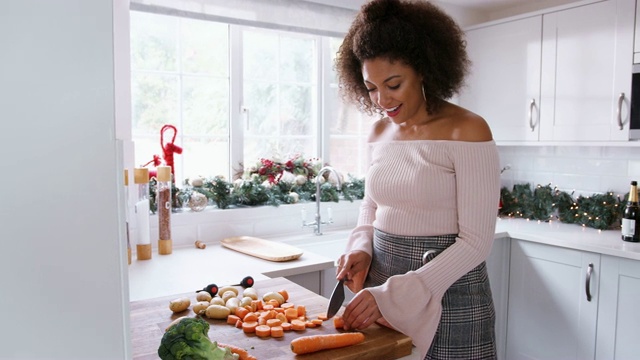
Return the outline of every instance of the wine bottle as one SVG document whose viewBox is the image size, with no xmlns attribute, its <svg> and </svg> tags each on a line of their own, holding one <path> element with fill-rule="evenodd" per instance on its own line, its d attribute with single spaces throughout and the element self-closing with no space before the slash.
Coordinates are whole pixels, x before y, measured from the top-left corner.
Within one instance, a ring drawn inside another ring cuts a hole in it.
<svg viewBox="0 0 640 360">
<path fill-rule="evenodd" d="M 637 182 L 632 180 L 628 200 L 625 206 L 622 219 L 622 240 L 630 242 L 640 242 L 640 207 L 638 201 L 638 195 Z"/>
</svg>

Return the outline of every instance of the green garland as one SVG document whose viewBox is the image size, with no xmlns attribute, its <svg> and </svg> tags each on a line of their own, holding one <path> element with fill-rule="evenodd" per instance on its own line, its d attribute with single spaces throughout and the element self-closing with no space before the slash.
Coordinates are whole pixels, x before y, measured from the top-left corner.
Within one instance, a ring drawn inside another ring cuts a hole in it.
<svg viewBox="0 0 640 360">
<path fill-rule="evenodd" d="M 597 229 L 604 230 L 618 228 L 628 194 L 622 199 L 613 195 L 613 192 L 609 191 L 603 194 L 596 194 L 586 197 L 581 195 L 574 199 L 573 195 L 547 185 L 546 186 L 538 185 L 532 190 L 530 184 L 515 184 L 510 192 L 505 186 L 501 190 L 501 207 L 498 213 L 502 216 L 544 221 L 555 220 L 570 224 L 577 224 Z"/>
</svg>

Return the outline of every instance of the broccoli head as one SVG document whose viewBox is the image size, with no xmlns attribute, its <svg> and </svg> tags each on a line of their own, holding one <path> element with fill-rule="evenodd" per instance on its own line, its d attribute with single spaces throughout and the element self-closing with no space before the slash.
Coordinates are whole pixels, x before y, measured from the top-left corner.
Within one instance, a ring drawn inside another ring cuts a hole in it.
<svg viewBox="0 0 640 360">
<path fill-rule="evenodd" d="M 233 360 L 238 359 L 238 355 L 232 353 L 229 349 L 218 347 L 216 342 L 211 342 L 208 336 L 210 324 L 201 318 L 191 318 L 185 317 L 166 331 L 162 338 L 160 346 L 158 350 L 158 354 L 162 360 Z"/>
</svg>

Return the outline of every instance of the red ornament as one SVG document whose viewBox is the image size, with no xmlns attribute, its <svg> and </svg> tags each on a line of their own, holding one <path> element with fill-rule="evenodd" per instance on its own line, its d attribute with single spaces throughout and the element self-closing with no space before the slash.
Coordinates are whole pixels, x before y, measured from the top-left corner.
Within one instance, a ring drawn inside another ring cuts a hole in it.
<svg viewBox="0 0 640 360">
<path fill-rule="evenodd" d="M 163 155 L 166 165 L 170 167 L 173 176 L 175 174 L 174 169 L 174 154 L 182 154 L 182 148 L 174 144 L 177 134 L 177 130 L 175 126 L 171 125 L 164 125 L 161 130 L 161 134 L 160 143 L 163 150 Z M 164 143 L 164 133 L 169 130 L 173 130 L 173 136 L 170 142 Z"/>
</svg>

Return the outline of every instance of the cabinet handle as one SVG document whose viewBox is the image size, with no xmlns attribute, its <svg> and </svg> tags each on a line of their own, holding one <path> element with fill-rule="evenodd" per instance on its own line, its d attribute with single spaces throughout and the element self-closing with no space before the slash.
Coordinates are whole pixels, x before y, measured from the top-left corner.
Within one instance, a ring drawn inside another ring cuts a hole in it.
<svg viewBox="0 0 640 360">
<path fill-rule="evenodd" d="M 622 107 L 625 96 L 624 92 L 619 95 L 617 106 L 617 120 L 619 128 L 619 130 L 623 130 L 622 113 Z"/>
<path fill-rule="evenodd" d="M 531 99 L 529 110 L 529 125 L 531 129 L 532 133 L 535 129 L 535 125 L 533 121 L 533 113 L 535 106 L 535 99 Z"/>
<path fill-rule="evenodd" d="M 591 302 L 592 296 L 590 292 L 590 287 L 591 277 L 593 270 L 593 266 L 594 268 L 593 262 L 588 265 L 585 285 L 585 289 L 587 301 Z"/>
</svg>

